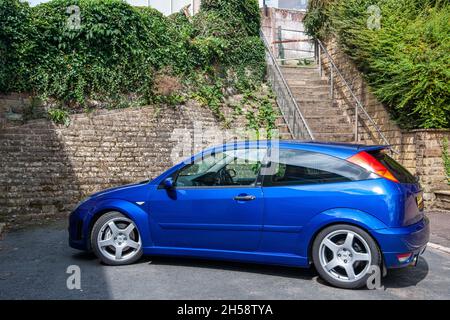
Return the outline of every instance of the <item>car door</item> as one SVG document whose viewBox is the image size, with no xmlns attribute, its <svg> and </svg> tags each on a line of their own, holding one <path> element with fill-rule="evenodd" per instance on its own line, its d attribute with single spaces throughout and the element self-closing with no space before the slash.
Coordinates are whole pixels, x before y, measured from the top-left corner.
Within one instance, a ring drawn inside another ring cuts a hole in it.
<svg viewBox="0 0 450 320">
<path fill-rule="evenodd" d="M 175 187 L 171 189 L 164 188 L 163 184 L 152 194 L 149 203 L 149 214 L 152 221 L 151 226 L 152 238 L 155 246 L 168 247 L 244 251 L 252 251 L 257 249 L 260 241 L 263 218 L 263 200 L 261 187 L 258 178 L 261 162 L 265 154 L 265 150 L 248 148 L 235 150 L 215 150 L 209 154 L 198 156 L 193 163 L 185 166 L 172 175 Z"/>
</svg>

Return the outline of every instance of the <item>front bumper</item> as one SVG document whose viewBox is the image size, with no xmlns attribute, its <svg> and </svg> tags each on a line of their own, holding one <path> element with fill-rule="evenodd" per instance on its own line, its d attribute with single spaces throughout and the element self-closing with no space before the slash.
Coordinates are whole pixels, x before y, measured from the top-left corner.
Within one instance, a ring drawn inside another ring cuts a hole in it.
<svg viewBox="0 0 450 320">
<path fill-rule="evenodd" d="M 69 217 L 69 225 L 68 229 L 69 235 L 69 246 L 76 249 L 86 251 L 90 251 L 90 246 L 89 241 L 87 235 L 89 233 L 90 219 L 89 211 L 88 206 L 80 206 L 71 213 Z"/>
<path fill-rule="evenodd" d="M 396 228 L 388 228 L 373 231 L 373 237 L 377 240 L 383 255 L 385 266 L 388 268 L 399 268 L 408 266 L 417 262 L 419 256 L 425 251 L 429 238 L 430 232 L 429 219 L 426 217 L 417 223 L 406 227 Z M 408 260 L 400 262 L 397 255 L 411 253 L 411 256 Z"/>
</svg>

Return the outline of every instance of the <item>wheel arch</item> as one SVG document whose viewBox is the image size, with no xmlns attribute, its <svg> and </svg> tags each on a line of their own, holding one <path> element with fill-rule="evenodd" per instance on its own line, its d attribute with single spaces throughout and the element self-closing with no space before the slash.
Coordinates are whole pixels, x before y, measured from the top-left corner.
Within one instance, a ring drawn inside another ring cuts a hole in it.
<svg viewBox="0 0 450 320">
<path fill-rule="evenodd" d="M 89 222 L 86 227 L 85 234 L 87 239 L 89 239 L 93 228 L 96 222 L 102 216 L 107 213 L 112 212 L 118 212 L 122 214 L 135 223 L 138 229 L 142 239 L 143 247 L 148 246 L 151 241 L 150 234 L 149 226 L 148 215 L 143 209 L 135 204 L 128 201 L 116 199 L 110 199 L 102 201 L 98 204 L 92 214 Z M 91 250 L 90 241 L 87 241 L 88 245 L 88 249 Z"/>
<path fill-rule="evenodd" d="M 382 221 L 369 214 L 359 210 L 339 208 L 325 211 L 317 215 L 308 223 L 307 229 L 311 231 L 307 235 L 308 239 L 307 252 L 308 261 L 312 261 L 312 250 L 313 244 L 318 234 L 325 229 L 331 226 L 341 224 L 353 226 L 361 229 L 370 235 L 376 244 L 381 253 L 381 247 L 379 242 L 373 234 L 371 230 L 383 229 L 387 227 Z"/>
</svg>

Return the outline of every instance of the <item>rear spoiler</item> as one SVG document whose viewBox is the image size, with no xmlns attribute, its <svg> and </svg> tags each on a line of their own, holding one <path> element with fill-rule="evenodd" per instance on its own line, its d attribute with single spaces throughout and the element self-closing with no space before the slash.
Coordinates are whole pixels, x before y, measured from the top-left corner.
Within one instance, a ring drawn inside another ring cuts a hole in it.
<svg viewBox="0 0 450 320">
<path fill-rule="evenodd" d="M 391 146 L 389 145 L 382 145 L 368 146 L 362 145 L 357 147 L 359 152 L 364 151 L 369 152 L 380 151 L 387 150 L 391 150 Z"/>
</svg>

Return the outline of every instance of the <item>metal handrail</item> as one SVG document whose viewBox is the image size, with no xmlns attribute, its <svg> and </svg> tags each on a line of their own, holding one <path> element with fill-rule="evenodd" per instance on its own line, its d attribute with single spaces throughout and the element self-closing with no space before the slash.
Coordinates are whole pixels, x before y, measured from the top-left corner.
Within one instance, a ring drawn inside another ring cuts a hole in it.
<svg viewBox="0 0 450 320">
<path fill-rule="evenodd" d="M 268 41 L 262 31 L 260 29 L 260 35 L 265 47 L 267 53 L 266 58 L 269 60 L 267 64 L 268 65 L 269 77 L 272 77 L 271 84 L 274 90 L 277 94 L 277 103 L 279 106 L 285 120 L 292 135 L 295 139 L 314 140 L 314 136 L 306 121 L 294 96 L 291 91 L 283 74 L 276 60 L 271 51 Z M 281 85 L 281 90 L 277 90 L 276 85 Z M 286 91 L 287 96 L 281 95 Z M 276 77 L 281 81 L 276 81 Z M 271 73 L 273 68 L 274 74 Z"/>
<path fill-rule="evenodd" d="M 318 46 L 318 50 L 316 50 L 316 58 L 319 65 L 319 70 L 321 77 L 322 74 L 321 49 L 325 53 L 331 65 L 330 70 L 331 81 L 330 86 L 331 96 L 332 102 L 334 99 L 334 86 L 333 84 L 334 78 L 333 74 L 335 71 L 349 91 L 352 97 L 356 101 L 355 110 L 355 142 L 359 142 L 358 124 L 359 114 L 359 108 L 364 114 L 380 136 L 382 140 L 386 145 L 390 145 L 389 142 L 379 127 L 375 122 L 370 116 L 354 92 L 340 71 L 337 67 L 334 61 L 323 44 L 319 39 L 314 39 Z M 395 150 L 391 149 L 395 153 L 399 153 Z"/>
</svg>

